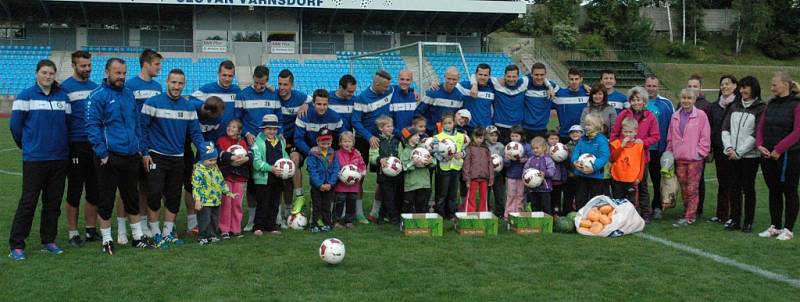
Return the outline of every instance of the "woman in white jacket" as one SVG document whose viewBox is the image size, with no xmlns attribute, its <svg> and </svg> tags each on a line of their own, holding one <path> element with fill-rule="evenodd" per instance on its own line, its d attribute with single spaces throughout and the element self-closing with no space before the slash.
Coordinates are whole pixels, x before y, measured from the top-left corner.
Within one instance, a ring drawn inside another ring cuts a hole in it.
<svg viewBox="0 0 800 302">
<path fill-rule="evenodd" d="M 723 152 L 731 161 L 732 182 L 730 190 L 731 214 L 731 223 L 726 225 L 725 229 L 730 231 L 740 229 L 747 233 L 752 232 L 752 227 L 756 202 L 755 180 L 759 165 L 761 155 L 756 148 L 755 139 L 755 130 L 762 112 L 765 108 L 765 104 L 760 97 L 761 92 L 758 80 L 750 75 L 739 81 L 740 95 L 730 106 L 722 125 L 722 141 L 724 148 Z M 744 222 L 741 221 L 742 207 L 742 194 L 744 194 Z"/>
</svg>

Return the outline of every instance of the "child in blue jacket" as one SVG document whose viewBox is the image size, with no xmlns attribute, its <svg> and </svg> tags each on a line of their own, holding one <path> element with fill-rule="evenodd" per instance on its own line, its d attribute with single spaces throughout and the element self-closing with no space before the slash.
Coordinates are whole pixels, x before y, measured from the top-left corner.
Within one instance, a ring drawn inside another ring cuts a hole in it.
<svg viewBox="0 0 800 302">
<path fill-rule="evenodd" d="M 335 197 L 334 187 L 337 182 L 340 168 L 335 154 L 335 150 L 331 147 L 333 136 L 330 130 L 324 128 L 319 131 L 317 138 L 317 150 L 310 152 L 306 161 L 311 187 L 311 195 L 313 212 L 309 230 L 314 233 L 319 232 L 328 232 L 332 229 L 331 210 L 331 206 Z M 318 225 L 321 218 L 323 225 Z"/>
<path fill-rule="evenodd" d="M 609 140 L 602 134 L 603 128 L 603 123 L 602 118 L 598 115 L 593 113 L 586 116 L 584 123 L 584 136 L 580 139 L 571 156 L 571 161 L 573 162 L 575 174 L 578 180 L 578 185 L 575 199 L 576 209 L 581 209 L 586 203 L 591 198 L 598 195 L 609 195 L 608 183 L 604 179 L 604 169 L 609 160 L 610 153 L 609 148 Z M 583 162 L 578 160 L 582 154 L 592 154 L 595 158 L 594 163 L 590 165 L 584 165 Z"/>
</svg>

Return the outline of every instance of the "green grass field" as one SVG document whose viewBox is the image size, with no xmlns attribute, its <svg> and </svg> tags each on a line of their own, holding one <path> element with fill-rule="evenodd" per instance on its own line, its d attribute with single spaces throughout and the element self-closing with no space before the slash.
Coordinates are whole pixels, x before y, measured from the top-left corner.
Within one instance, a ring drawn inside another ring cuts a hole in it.
<svg viewBox="0 0 800 302">
<path fill-rule="evenodd" d="M 591 238 L 573 234 L 560 234 L 520 237 L 502 229 L 497 237 L 470 238 L 460 237 L 449 227 L 441 238 L 409 238 L 391 226 L 359 226 L 352 230 L 336 230 L 328 235 L 289 230 L 281 235 L 233 239 L 211 246 L 185 245 L 163 250 L 138 250 L 121 246 L 113 257 L 101 254 L 99 242 L 76 249 L 67 245 L 66 219 L 62 217 L 57 240 L 67 252 L 57 256 L 39 253 L 38 214 L 28 244 L 28 260 L 16 263 L 4 257 L 0 262 L 0 289 L 5 299 L 17 301 L 128 300 L 299 300 L 310 301 L 375 300 L 520 301 L 524 300 L 673 301 L 798 301 L 800 289 L 795 287 L 635 236 L 619 238 Z M 759 238 L 754 234 L 723 231 L 721 225 L 701 220 L 694 226 L 679 229 L 671 226 L 680 210 L 667 211 L 665 219 L 648 225 L 645 233 L 697 248 L 794 279 L 800 279 L 800 238 L 787 242 Z M 0 241 L 5 245 L 21 188 L 21 156 L 7 130 L 0 132 L 0 220 Z M 317 247 L 326 237 L 338 237 L 346 243 L 347 257 L 339 266 L 326 266 L 317 255 Z M 756 233 L 768 226 L 766 190 L 759 177 Z M 707 182 L 706 218 L 714 214 L 717 183 L 711 180 Z M 180 214 L 178 229 L 184 231 L 186 217 Z M 367 179 L 367 191 L 374 187 L 374 176 Z M 705 179 L 715 178 L 711 165 Z M 366 194 L 366 202 L 372 201 L 372 194 Z M 7 129 L 7 120 L 2 120 L 2 127 Z"/>
</svg>

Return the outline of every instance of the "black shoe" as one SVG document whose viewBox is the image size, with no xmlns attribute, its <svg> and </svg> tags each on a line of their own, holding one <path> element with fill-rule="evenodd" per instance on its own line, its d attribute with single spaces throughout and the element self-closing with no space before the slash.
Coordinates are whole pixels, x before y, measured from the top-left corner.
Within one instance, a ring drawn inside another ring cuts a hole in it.
<svg viewBox="0 0 800 302">
<path fill-rule="evenodd" d="M 744 224 L 741 229 L 743 233 L 752 233 L 752 224 Z"/>
<path fill-rule="evenodd" d="M 134 248 L 149 249 L 153 249 L 156 247 L 153 243 L 152 239 L 151 239 L 147 237 L 142 237 L 141 240 L 132 240 L 131 245 Z"/>
<path fill-rule="evenodd" d="M 74 247 L 79 247 L 83 246 L 84 242 L 79 235 L 74 235 L 76 236 L 72 236 L 69 241 L 69 244 Z"/>
<path fill-rule="evenodd" d="M 730 231 L 742 229 L 739 223 L 734 221 L 730 221 L 732 222 L 727 223 L 724 229 Z"/>
<path fill-rule="evenodd" d="M 114 250 L 113 241 L 110 241 L 103 243 L 103 247 L 102 251 L 110 256 L 114 254 Z"/>
<path fill-rule="evenodd" d="M 101 241 L 101 236 L 97 233 L 97 229 L 95 228 L 85 228 L 86 234 L 85 238 L 86 237 L 85 241 L 88 242 Z"/>
</svg>

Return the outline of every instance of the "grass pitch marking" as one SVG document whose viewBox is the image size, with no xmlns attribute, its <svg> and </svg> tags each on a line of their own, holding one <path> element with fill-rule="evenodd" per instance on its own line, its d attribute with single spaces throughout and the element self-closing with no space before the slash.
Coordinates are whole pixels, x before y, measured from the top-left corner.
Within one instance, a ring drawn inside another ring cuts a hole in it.
<svg viewBox="0 0 800 302">
<path fill-rule="evenodd" d="M 22 173 L 10 171 L 0 169 L 0 174 L 4 174 L 18 176 L 22 176 Z"/>
<path fill-rule="evenodd" d="M 699 256 L 710 259 L 716 262 L 737 268 L 741 270 L 756 274 L 768 279 L 785 283 L 796 288 L 800 288 L 800 280 L 792 278 L 786 275 L 773 272 L 763 269 L 759 267 L 739 262 L 733 259 L 707 252 L 701 249 L 692 247 L 687 245 L 675 242 L 648 234 L 644 233 L 637 233 L 635 236 L 659 243 L 675 249 Z"/>
</svg>

